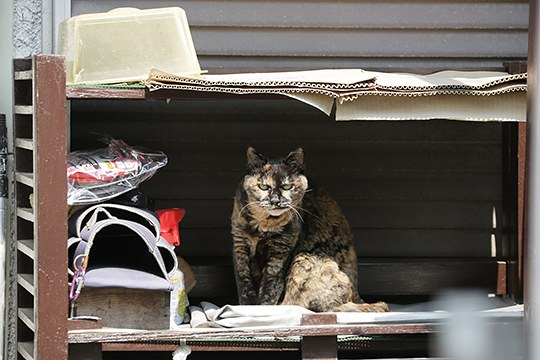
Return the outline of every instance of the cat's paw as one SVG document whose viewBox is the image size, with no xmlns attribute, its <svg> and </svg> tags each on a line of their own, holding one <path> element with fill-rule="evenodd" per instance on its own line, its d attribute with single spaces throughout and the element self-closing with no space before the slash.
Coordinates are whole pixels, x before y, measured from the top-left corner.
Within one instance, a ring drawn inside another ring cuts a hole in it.
<svg viewBox="0 0 540 360">
<path fill-rule="evenodd" d="M 367 305 L 373 310 L 369 310 L 367 311 L 374 312 L 391 312 L 390 308 L 389 308 L 388 304 L 382 301 L 380 301 L 375 303 L 369 304 L 364 304 Z"/>
<path fill-rule="evenodd" d="M 380 313 L 385 312 L 389 312 L 391 311 L 388 305 L 384 302 L 380 301 L 375 303 L 353 303 L 351 302 L 343 304 L 332 310 L 332 311 L 343 312 L 378 312 Z"/>
</svg>

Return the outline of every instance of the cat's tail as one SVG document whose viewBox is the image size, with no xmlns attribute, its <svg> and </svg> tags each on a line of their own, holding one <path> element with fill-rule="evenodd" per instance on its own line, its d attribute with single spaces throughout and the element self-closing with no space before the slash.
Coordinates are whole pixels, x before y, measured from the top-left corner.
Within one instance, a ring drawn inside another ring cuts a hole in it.
<svg viewBox="0 0 540 360">
<path fill-rule="evenodd" d="M 380 312 L 378 313 L 385 312 L 389 312 L 391 311 L 387 303 L 380 301 L 381 302 L 369 303 L 355 303 L 351 302 L 345 303 L 337 307 L 332 310 L 334 312 Z"/>
</svg>

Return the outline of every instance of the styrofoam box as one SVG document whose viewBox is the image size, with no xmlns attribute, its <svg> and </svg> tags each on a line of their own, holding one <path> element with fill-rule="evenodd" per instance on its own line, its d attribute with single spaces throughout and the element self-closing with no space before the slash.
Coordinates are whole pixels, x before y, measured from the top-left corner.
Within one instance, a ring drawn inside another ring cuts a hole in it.
<svg viewBox="0 0 540 360">
<path fill-rule="evenodd" d="M 58 53 L 66 56 L 67 83 L 83 83 L 87 84 L 133 82 L 147 79 L 152 68 L 178 75 L 185 74 L 197 74 L 201 72 L 187 20 L 185 11 L 178 7 L 163 8 L 143 10 L 132 8 L 119 8 L 105 13 L 87 14 L 75 16 L 61 23 L 59 28 Z"/>
</svg>

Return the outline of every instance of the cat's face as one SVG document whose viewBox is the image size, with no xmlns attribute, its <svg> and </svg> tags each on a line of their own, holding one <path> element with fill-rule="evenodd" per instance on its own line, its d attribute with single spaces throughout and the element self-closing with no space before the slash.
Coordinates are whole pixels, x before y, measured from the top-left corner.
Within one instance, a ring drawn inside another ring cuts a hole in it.
<svg viewBox="0 0 540 360">
<path fill-rule="evenodd" d="M 303 173 L 304 169 L 304 157 L 303 150 L 299 148 L 291 152 L 286 158 L 274 161 L 270 161 L 265 158 L 253 148 L 247 149 L 247 163 L 248 173 L 244 178 L 243 186 L 247 194 L 251 206 L 255 206 L 264 211 L 270 216 L 279 216 L 288 211 L 295 212 L 299 205 L 308 187 L 308 182 Z"/>
</svg>

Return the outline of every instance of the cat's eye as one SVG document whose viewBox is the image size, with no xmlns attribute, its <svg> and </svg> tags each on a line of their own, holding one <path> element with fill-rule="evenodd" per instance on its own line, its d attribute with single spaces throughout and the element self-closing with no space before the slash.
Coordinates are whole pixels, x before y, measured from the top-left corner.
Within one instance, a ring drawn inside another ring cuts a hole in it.
<svg viewBox="0 0 540 360">
<path fill-rule="evenodd" d="M 291 190 L 293 186 L 292 184 L 282 184 L 281 187 L 282 189 L 288 191 L 286 190 Z"/>
<path fill-rule="evenodd" d="M 259 189 L 260 189 L 264 191 L 265 191 L 269 190 L 270 186 L 266 184 L 262 183 L 259 183 L 258 185 Z"/>
</svg>

